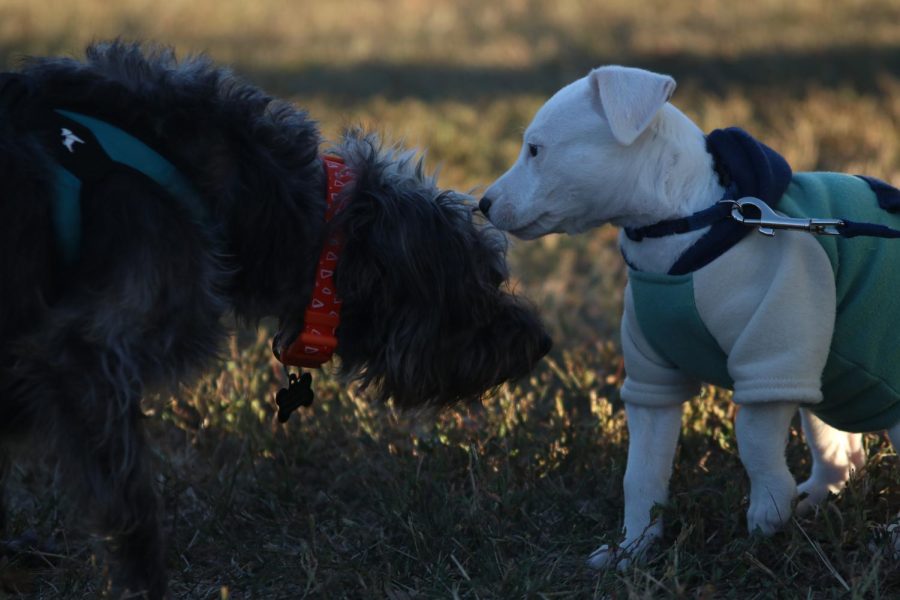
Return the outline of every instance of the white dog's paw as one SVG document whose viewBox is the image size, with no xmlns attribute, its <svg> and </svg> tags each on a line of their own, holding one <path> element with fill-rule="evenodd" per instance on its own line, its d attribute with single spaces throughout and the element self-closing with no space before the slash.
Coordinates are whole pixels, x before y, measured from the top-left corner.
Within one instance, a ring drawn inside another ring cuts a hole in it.
<svg viewBox="0 0 900 600">
<path fill-rule="evenodd" d="M 835 494 L 839 493 L 846 483 L 846 479 L 836 482 L 812 477 L 799 485 L 797 489 L 799 495 L 804 497 L 798 503 L 795 510 L 798 515 L 802 516 L 808 514 L 817 506 L 827 498 L 829 494 Z"/>
<path fill-rule="evenodd" d="M 640 564 L 644 561 L 648 549 L 658 537 L 646 535 L 641 538 L 630 542 L 626 540 L 619 546 L 602 545 L 592 552 L 588 558 L 587 565 L 592 568 L 599 570 L 605 570 L 616 568 L 619 572 L 627 569 L 634 563 Z"/>
<path fill-rule="evenodd" d="M 797 485 L 787 470 L 779 474 L 771 474 L 757 482 L 751 482 L 751 494 L 750 505 L 747 515 L 748 529 L 750 533 L 758 532 L 769 537 L 782 528 L 791 516 L 792 509 L 791 505 L 797 493 Z"/>
<path fill-rule="evenodd" d="M 606 570 L 616 566 L 618 569 L 618 560 L 623 559 L 622 552 L 617 548 L 604 544 L 591 553 L 587 560 L 587 565 L 593 569 L 602 570 Z"/>
<path fill-rule="evenodd" d="M 593 569 L 602 570 L 606 570 L 614 568 L 620 572 L 628 569 L 631 565 L 633 560 L 639 563 L 642 562 L 642 554 L 633 555 L 621 547 L 611 547 L 608 545 L 603 545 L 592 552 L 587 561 L 587 565 Z"/>
<path fill-rule="evenodd" d="M 842 460 L 833 460 L 814 467 L 812 476 L 798 486 L 798 494 L 804 497 L 799 501 L 795 510 L 798 515 L 806 515 L 827 498 L 829 494 L 838 494 L 844 488 L 852 473 L 863 468 L 865 461 L 865 455 L 861 447 L 855 448 L 851 446 L 847 448 Z"/>
</svg>

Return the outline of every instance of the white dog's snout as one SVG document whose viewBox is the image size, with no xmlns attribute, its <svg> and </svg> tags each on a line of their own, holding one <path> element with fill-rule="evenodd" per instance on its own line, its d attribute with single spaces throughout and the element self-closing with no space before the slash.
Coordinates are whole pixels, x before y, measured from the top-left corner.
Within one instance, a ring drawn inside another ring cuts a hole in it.
<svg viewBox="0 0 900 600">
<path fill-rule="evenodd" d="M 502 230 L 509 231 L 517 228 L 517 220 L 515 207 L 512 203 L 494 200 L 488 204 L 489 212 L 482 211 L 486 215 L 493 225 Z"/>
<path fill-rule="evenodd" d="M 502 230 L 508 231 L 515 228 L 516 214 L 517 212 L 513 202 L 507 200 L 496 184 L 488 188 L 479 202 L 479 209 L 490 221 L 493 225 Z"/>
</svg>

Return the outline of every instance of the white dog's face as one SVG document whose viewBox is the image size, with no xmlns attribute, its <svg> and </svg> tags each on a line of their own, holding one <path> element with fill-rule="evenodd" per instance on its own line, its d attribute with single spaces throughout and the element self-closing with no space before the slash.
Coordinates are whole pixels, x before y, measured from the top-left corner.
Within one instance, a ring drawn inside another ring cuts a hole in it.
<svg viewBox="0 0 900 600">
<path fill-rule="evenodd" d="M 480 206 L 495 226 L 524 239 L 531 239 L 553 232 L 578 233 L 606 222 L 628 226 L 655 214 L 654 206 L 659 200 L 664 149 L 649 129 L 658 130 L 662 107 L 678 112 L 666 102 L 676 86 L 672 78 L 642 70 L 619 67 L 602 67 L 558 91 L 538 112 L 525 132 L 521 151 L 515 164 L 486 191 Z"/>
</svg>

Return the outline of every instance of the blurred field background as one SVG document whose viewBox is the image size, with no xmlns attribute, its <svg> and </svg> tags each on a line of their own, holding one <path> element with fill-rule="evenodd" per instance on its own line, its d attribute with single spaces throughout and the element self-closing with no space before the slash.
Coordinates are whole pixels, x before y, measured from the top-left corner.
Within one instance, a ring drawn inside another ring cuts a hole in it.
<svg viewBox="0 0 900 600">
<path fill-rule="evenodd" d="M 317 403 L 283 427 L 274 423 L 271 399 L 283 377 L 269 356 L 267 331 L 240 333 L 226 351 L 226 359 L 176 398 L 147 399 L 168 529 L 173 596 L 180 598 L 800 598 L 900 598 L 899 564 L 888 556 L 880 527 L 900 509 L 900 468 L 882 436 L 869 435 L 866 472 L 813 518 L 797 520 L 771 541 L 747 537 L 744 515 L 748 485 L 738 459 L 729 396 L 710 387 L 685 413 L 683 439 L 676 460 L 665 542 L 649 564 L 621 573 L 594 573 L 582 565 L 589 551 L 620 536 L 626 433 L 617 389 L 622 377 L 616 332 L 625 276 L 611 228 L 573 238 L 558 236 L 510 246 L 516 289 L 540 306 L 555 335 L 556 349 L 531 380 L 500 391 L 482 405 L 435 415 L 401 415 L 339 385 L 328 373 L 317 377 Z M 738 124 L 783 153 L 796 170 L 835 170 L 866 173 L 900 185 L 900 3 L 895 0 L 779 1 L 495 0 L 333 0 L 326 2 L 259 0 L 76 0 L 0 0 L 0 64 L 9 69 L 23 54 L 80 54 L 88 42 L 117 36 L 174 44 L 180 53 L 205 52 L 273 92 L 309 109 L 329 137 L 359 122 L 423 150 L 445 186 L 477 193 L 514 161 L 522 131 L 537 108 L 555 90 L 601 63 L 620 63 L 671 73 L 680 84 L 673 101 L 705 130 Z M 96 543 L 78 528 L 48 470 L 20 461 L 10 484 L 12 534 L 40 539 L 42 551 L 0 557 L 0 598 L 90 598 L 102 595 L 104 578 Z M 796 427 L 787 452 L 798 481 L 809 473 L 808 458 Z"/>
</svg>

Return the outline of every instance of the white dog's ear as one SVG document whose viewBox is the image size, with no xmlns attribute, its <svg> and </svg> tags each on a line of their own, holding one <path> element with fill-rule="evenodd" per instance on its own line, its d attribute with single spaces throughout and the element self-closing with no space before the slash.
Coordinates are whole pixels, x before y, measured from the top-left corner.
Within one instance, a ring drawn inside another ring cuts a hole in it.
<svg viewBox="0 0 900 600">
<path fill-rule="evenodd" d="M 589 80 L 599 94 L 600 101 L 613 134 L 617 141 L 624 145 L 630 145 L 648 126 L 656 114 L 669 99 L 676 88 L 675 80 L 671 77 L 640 69 L 616 66 L 605 66 L 593 70 L 589 76 Z"/>
</svg>

